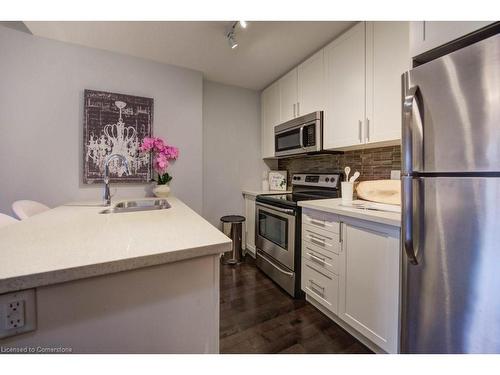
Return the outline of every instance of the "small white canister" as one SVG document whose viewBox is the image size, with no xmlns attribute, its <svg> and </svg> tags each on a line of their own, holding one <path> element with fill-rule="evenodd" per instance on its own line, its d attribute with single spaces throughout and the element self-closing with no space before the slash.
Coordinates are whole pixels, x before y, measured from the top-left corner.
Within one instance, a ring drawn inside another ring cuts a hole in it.
<svg viewBox="0 0 500 375">
<path fill-rule="evenodd" d="M 341 183 L 341 194 L 342 202 L 344 203 L 348 203 L 352 202 L 353 198 L 353 189 L 354 183 L 352 182 L 344 181 L 342 182 Z"/>
</svg>

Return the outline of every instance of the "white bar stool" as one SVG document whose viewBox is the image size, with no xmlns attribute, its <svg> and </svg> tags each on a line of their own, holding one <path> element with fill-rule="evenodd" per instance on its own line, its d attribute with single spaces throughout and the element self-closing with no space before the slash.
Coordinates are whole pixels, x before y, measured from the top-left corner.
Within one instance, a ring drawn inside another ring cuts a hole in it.
<svg viewBox="0 0 500 375">
<path fill-rule="evenodd" d="M 20 221 L 8 215 L 1 213 L 0 214 L 0 227 L 1 227 Z"/>
<path fill-rule="evenodd" d="M 27 200 L 20 200 L 12 203 L 12 209 L 16 216 L 21 220 L 23 220 L 34 215 L 44 212 L 50 209 L 49 207 L 41 203 L 35 201 Z"/>
</svg>

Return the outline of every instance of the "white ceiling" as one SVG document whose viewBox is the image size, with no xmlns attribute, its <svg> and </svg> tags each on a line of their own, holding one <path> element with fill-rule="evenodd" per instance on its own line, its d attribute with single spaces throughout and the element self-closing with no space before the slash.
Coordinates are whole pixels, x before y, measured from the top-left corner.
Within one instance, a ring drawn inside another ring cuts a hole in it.
<svg viewBox="0 0 500 375">
<path fill-rule="evenodd" d="M 262 89 L 312 54 L 351 26 L 354 22 L 335 21 L 329 22 L 284 21 L 276 22 L 259 21 L 248 23 L 247 29 L 236 28 L 239 47 L 233 50 L 229 48 L 225 35 L 232 22 L 219 21 L 187 22 L 173 21 L 153 22 L 65 22 L 25 21 L 26 26 L 34 35 L 135 56 L 155 61 L 189 68 L 203 72 L 206 79 L 227 84 L 258 90 Z"/>
</svg>

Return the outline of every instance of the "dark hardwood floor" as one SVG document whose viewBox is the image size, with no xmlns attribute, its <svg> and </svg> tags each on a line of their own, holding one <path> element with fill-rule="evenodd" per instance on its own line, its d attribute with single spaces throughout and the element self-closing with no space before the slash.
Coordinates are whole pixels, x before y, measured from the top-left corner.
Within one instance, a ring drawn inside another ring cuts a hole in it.
<svg viewBox="0 0 500 375">
<path fill-rule="evenodd" d="M 368 348 L 304 300 L 295 300 L 290 297 L 260 271 L 256 267 L 253 259 L 247 255 L 245 263 L 235 266 L 221 265 L 220 294 L 220 353 L 253 353 L 258 354 L 279 353 L 372 353 Z"/>
</svg>

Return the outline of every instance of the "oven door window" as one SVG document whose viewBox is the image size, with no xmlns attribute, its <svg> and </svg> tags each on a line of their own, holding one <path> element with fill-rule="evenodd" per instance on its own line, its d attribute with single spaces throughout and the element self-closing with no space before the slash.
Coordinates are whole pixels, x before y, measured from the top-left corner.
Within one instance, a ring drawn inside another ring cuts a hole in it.
<svg viewBox="0 0 500 375">
<path fill-rule="evenodd" d="M 300 129 L 296 128 L 284 133 L 277 134 L 275 137 L 275 152 L 283 151 L 300 148 Z"/>
<path fill-rule="evenodd" d="M 262 237 L 275 244 L 284 250 L 288 250 L 288 219 L 271 213 L 263 210 L 259 210 L 258 234 Z"/>
</svg>

